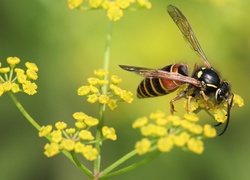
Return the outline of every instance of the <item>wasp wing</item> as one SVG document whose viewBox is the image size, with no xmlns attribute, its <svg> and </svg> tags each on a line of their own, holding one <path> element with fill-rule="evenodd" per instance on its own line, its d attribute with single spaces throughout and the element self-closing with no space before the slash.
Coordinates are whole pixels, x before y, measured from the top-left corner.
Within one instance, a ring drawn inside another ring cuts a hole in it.
<svg viewBox="0 0 250 180">
<path fill-rule="evenodd" d="M 180 74 L 175 72 L 170 72 L 159 69 L 152 69 L 148 68 L 140 67 L 133 66 L 119 65 L 122 69 L 133 72 L 140 75 L 144 76 L 147 78 L 151 77 L 152 78 L 160 78 L 167 79 L 175 81 L 178 81 L 186 83 L 191 84 L 197 87 L 201 87 L 201 82 L 193 78 L 186 76 Z"/>
<path fill-rule="evenodd" d="M 211 68 L 211 66 L 207 59 L 207 58 L 198 41 L 191 27 L 191 26 L 186 18 L 178 8 L 172 5 L 167 6 L 167 10 L 169 14 L 182 33 L 183 35 L 185 40 L 187 41 L 190 46 L 198 56 L 203 62 L 207 68 Z"/>
</svg>

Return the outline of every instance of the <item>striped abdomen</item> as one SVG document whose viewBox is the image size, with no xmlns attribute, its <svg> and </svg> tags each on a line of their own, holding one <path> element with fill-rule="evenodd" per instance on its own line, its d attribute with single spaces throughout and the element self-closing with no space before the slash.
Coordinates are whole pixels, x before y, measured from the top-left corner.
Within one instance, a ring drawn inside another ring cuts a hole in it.
<svg viewBox="0 0 250 180">
<path fill-rule="evenodd" d="M 137 92 L 137 97 L 139 98 L 143 98 L 159 96 L 165 95 L 170 93 L 174 91 L 184 84 L 184 83 L 179 81 L 175 81 L 165 78 L 146 78 L 143 80 L 142 81 L 138 87 Z M 179 73 L 185 76 L 188 76 L 188 69 L 187 65 L 183 64 L 171 64 L 173 65 L 169 65 L 161 69 L 162 70 L 169 72 L 174 72 Z"/>
</svg>

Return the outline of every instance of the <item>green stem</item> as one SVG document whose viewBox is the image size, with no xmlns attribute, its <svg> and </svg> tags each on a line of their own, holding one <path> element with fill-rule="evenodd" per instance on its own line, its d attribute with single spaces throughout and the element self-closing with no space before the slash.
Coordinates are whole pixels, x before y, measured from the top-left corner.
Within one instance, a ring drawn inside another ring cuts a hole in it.
<svg viewBox="0 0 250 180">
<path fill-rule="evenodd" d="M 10 95 L 11 99 L 12 99 L 19 110 L 30 123 L 39 131 L 40 131 L 40 127 L 41 128 L 39 124 L 30 116 L 18 100 L 15 95 L 11 92 L 7 93 Z"/>
<path fill-rule="evenodd" d="M 109 172 L 116 167 L 122 163 L 127 160 L 134 155 L 135 152 L 136 154 L 135 150 L 128 154 L 120 159 L 116 162 L 110 166 L 102 172 L 102 177 L 99 178 L 99 180 L 107 179 L 108 178 L 119 175 L 121 174 L 132 170 L 151 161 L 160 155 L 162 153 L 159 151 L 157 151 L 151 155 L 144 159 L 138 162 L 124 168 L 116 171 L 112 173 L 107 174 Z M 127 159 L 126 157 L 128 155 Z M 105 175 L 106 173 L 107 175 Z"/>
<path fill-rule="evenodd" d="M 94 174 L 96 175 L 100 173 L 101 158 L 102 144 L 102 129 L 104 122 L 104 116 L 106 108 L 106 104 L 100 104 L 99 113 L 99 123 L 97 127 L 96 136 L 96 141 L 95 148 L 98 150 L 99 154 L 97 158 L 94 162 Z M 104 56 L 104 61 L 103 68 L 104 70 L 108 70 L 109 69 L 110 57 L 111 39 L 112 29 L 112 22 L 110 21 L 108 21 L 107 25 L 106 42 Z M 101 90 L 102 92 L 100 93 L 105 94 L 107 93 L 108 86 L 106 85 L 104 85 Z M 108 75 L 107 75 L 103 78 L 106 80 L 108 79 Z"/>
</svg>

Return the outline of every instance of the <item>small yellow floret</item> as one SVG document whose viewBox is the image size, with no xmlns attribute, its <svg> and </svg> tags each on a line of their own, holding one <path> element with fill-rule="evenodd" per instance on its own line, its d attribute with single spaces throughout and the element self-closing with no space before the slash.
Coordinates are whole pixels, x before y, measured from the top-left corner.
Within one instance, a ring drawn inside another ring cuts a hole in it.
<svg viewBox="0 0 250 180">
<path fill-rule="evenodd" d="M 162 152 L 169 152 L 173 147 L 174 143 L 172 138 L 170 137 L 163 137 L 159 139 L 157 145 L 158 149 Z"/>
<path fill-rule="evenodd" d="M 94 148 L 90 145 L 86 145 L 83 150 L 83 154 L 84 156 L 87 160 L 92 161 L 96 159 L 98 155 L 98 152 L 96 148 Z"/>
<path fill-rule="evenodd" d="M 135 146 L 135 148 L 138 154 L 140 155 L 144 154 L 148 152 L 151 146 L 151 142 L 146 138 L 141 139 L 143 140 L 137 142 Z"/>
<path fill-rule="evenodd" d="M 117 136 L 115 132 L 115 129 L 111 127 L 112 128 L 105 126 L 102 128 L 102 132 L 103 136 L 107 138 L 108 139 L 112 140 L 116 140 L 117 138 Z"/>
</svg>

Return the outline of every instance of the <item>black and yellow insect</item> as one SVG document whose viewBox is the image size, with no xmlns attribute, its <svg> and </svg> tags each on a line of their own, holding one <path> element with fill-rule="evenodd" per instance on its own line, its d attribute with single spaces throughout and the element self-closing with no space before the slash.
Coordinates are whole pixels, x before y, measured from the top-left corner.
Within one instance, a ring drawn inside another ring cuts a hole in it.
<svg viewBox="0 0 250 180">
<path fill-rule="evenodd" d="M 169 14 L 182 33 L 185 39 L 193 50 L 203 62 L 204 66 L 200 67 L 196 64 L 195 64 L 192 76 L 188 76 L 188 68 L 186 64 L 177 63 L 169 65 L 160 69 L 154 69 L 139 67 L 132 66 L 120 65 L 121 68 L 125 70 L 134 72 L 141 75 L 146 76 L 142 81 L 138 87 L 137 92 L 137 97 L 142 98 L 154 97 L 168 94 L 178 89 L 181 85 L 185 84 L 189 84 L 187 88 L 180 94 L 174 98 L 170 102 L 170 110 L 173 114 L 174 110 L 174 106 L 173 103 L 178 100 L 184 97 L 190 89 L 194 90 L 192 97 L 199 95 L 206 100 L 210 98 L 214 99 L 215 103 L 220 104 L 227 102 L 227 119 L 225 127 L 223 131 L 218 135 L 222 135 L 226 130 L 228 126 L 230 118 L 230 113 L 233 101 L 234 95 L 230 89 L 230 85 L 225 81 L 221 80 L 217 72 L 212 68 L 195 35 L 187 19 L 178 8 L 170 4 L 167 8 Z M 222 124 L 220 122 L 217 126 Z"/>
</svg>

